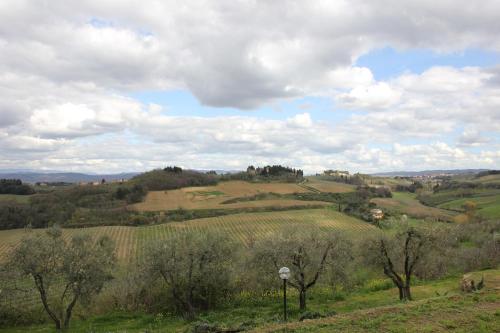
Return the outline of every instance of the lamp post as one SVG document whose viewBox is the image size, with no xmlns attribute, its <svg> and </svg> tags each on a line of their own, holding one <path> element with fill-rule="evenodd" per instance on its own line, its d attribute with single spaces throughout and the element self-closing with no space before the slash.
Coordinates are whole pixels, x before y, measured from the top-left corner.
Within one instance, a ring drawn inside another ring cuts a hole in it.
<svg viewBox="0 0 500 333">
<path fill-rule="evenodd" d="M 284 320 L 286 323 L 287 319 L 287 311 L 286 298 L 286 294 L 287 280 L 289 279 L 290 275 L 290 269 L 286 267 L 282 267 L 281 269 L 280 267 L 279 274 L 280 278 L 283 280 L 284 300 Z"/>
</svg>

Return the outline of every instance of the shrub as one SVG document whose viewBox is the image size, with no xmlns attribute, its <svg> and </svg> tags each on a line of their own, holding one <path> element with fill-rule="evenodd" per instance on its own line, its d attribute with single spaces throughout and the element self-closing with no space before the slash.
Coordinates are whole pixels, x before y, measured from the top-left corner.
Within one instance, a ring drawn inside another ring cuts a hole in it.
<svg viewBox="0 0 500 333">
<path fill-rule="evenodd" d="M 305 320 L 322 318 L 325 316 L 323 315 L 318 312 L 311 311 L 307 311 L 300 314 L 299 321 L 303 321 Z"/>
</svg>

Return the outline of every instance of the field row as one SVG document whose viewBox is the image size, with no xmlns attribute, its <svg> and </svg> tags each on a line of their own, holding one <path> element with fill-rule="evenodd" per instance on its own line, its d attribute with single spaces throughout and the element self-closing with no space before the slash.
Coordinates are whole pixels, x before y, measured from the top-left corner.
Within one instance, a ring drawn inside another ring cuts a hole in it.
<svg viewBox="0 0 500 333">
<path fill-rule="evenodd" d="M 330 209 L 310 209 L 305 210 L 253 213 L 231 215 L 193 220 L 152 226 L 138 227 L 112 226 L 96 227 L 81 229 L 64 229 L 63 234 L 66 240 L 76 233 L 89 233 L 96 237 L 106 235 L 113 239 L 116 245 L 116 252 L 118 259 L 122 262 L 130 262 L 142 258 L 144 247 L 153 242 L 166 239 L 171 234 L 189 230 L 203 231 L 208 229 L 226 232 L 243 245 L 246 246 L 266 234 L 275 232 L 285 225 L 295 224 L 305 228 L 309 225 L 315 225 L 324 230 L 337 230 L 358 237 L 376 229 L 369 224 Z M 30 233 L 42 232 L 42 230 L 26 230 L 19 229 L 13 230 L 0 231 L 0 259 L 5 260 L 11 250 L 25 237 Z"/>
</svg>

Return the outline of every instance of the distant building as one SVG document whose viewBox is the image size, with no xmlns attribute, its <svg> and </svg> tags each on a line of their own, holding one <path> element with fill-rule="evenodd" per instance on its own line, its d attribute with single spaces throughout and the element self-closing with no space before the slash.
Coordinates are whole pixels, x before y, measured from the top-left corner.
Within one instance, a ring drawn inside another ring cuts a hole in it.
<svg viewBox="0 0 500 333">
<path fill-rule="evenodd" d="M 384 215 L 383 211 L 381 209 L 375 208 L 376 209 L 371 209 L 370 212 L 373 219 L 378 221 L 379 220 L 383 219 Z"/>
<path fill-rule="evenodd" d="M 120 179 L 116 179 L 110 181 L 113 183 L 123 183 L 128 181 L 128 179 L 122 178 Z"/>
<path fill-rule="evenodd" d="M 257 172 L 254 166 L 253 167 L 252 165 L 248 167 L 247 170 L 247 174 L 252 175 L 250 176 L 255 176 Z"/>
<path fill-rule="evenodd" d="M 333 170 L 326 170 L 325 172 L 324 170 L 324 175 L 336 177 L 346 178 L 350 178 L 351 176 L 349 173 L 349 171 Z"/>
</svg>

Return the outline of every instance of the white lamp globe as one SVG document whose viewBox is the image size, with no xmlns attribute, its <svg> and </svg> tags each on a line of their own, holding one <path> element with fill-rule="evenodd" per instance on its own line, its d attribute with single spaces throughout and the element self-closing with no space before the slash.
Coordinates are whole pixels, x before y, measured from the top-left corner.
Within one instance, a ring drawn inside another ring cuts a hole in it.
<svg viewBox="0 0 500 333">
<path fill-rule="evenodd" d="M 279 275 L 282 280 L 288 280 L 290 276 L 290 269 L 287 267 L 281 267 L 279 271 Z"/>
</svg>

